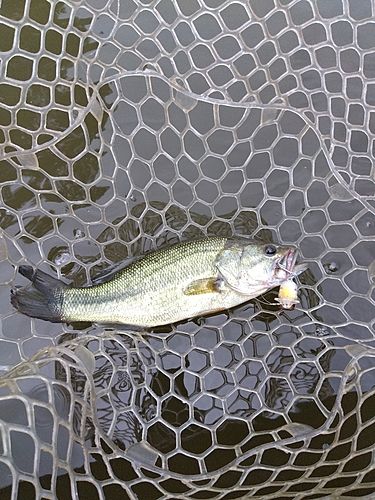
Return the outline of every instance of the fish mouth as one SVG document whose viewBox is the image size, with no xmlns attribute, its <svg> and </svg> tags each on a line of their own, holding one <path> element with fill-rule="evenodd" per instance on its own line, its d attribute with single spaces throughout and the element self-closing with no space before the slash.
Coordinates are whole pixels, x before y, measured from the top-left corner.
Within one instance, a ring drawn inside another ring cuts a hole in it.
<svg viewBox="0 0 375 500">
<path fill-rule="evenodd" d="M 275 277 L 279 280 L 286 280 L 292 276 L 293 276 L 294 272 L 293 272 L 297 257 L 297 249 L 290 249 L 275 263 L 275 267 L 274 269 L 275 273 Z"/>
</svg>

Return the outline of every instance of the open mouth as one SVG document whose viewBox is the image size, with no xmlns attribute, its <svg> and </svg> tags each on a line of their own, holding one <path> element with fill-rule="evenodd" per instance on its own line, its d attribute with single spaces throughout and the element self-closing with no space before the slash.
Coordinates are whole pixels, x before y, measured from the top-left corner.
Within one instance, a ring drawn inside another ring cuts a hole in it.
<svg viewBox="0 0 375 500">
<path fill-rule="evenodd" d="M 281 267 L 288 271 L 292 273 L 296 261 L 297 255 L 297 251 L 294 249 L 290 249 L 282 258 L 279 264 L 280 266 Z"/>
<path fill-rule="evenodd" d="M 297 256 L 297 249 L 289 249 L 286 253 L 275 265 L 275 273 L 278 279 L 285 280 L 289 278 L 293 275 L 293 271 L 295 264 Z"/>
</svg>

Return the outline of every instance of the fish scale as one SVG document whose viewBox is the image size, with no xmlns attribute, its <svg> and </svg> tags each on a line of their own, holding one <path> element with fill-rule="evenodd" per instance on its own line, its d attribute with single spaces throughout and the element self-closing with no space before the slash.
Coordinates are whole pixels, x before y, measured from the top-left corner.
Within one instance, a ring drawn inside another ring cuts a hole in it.
<svg viewBox="0 0 375 500">
<path fill-rule="evenodd" d="M 212 311 L 215 307 L 214 301 L 218 301 L 221 294 L 207 294 L 203 306 L 201 293 L 199 299 L 184 294 L 183 291 L 193 280 L 218 277 L 218 272 L 214 265 L 215 258 L 224 247 L 226 239 L 222 238 L 214 238 L 201 241 L 178 245 L 152 253 L 137 261 L 118 274 L 110 281 L 99 286 L 81 289 L 74 288 L 67 291 L 64 296 L 62 308 L 64 319 L 69 321 L 89 321 L 123 323 L 135 325 L 150 326 L 165 324 L 187 317 L 192 317 L 200 313 L 202 309 Z M 226 307 L 219 304 L 219 308 Z"/>
</svg>

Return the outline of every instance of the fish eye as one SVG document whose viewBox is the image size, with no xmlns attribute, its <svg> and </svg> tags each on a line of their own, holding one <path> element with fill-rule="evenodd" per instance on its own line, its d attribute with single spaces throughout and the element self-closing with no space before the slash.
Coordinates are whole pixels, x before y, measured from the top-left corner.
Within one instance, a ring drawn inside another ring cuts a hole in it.
<svg viewBox="0 0 375 500">
<path fill-rule="evenodd" d="M 266 245 L 264 248 L 264 254 L 267 256 L 272 256 L 276 254 L 277 250 L 276 246 L 272 245 Z"/>
</svg>

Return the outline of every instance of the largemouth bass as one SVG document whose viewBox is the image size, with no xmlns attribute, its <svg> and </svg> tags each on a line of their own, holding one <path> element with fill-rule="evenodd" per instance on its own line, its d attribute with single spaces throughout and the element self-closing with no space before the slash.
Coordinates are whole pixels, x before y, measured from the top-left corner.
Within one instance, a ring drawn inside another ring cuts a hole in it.
<svg viewBox="0 0 375 500">
<path fill-rule="evenodd" d="M 11 304 L 26 315 L 54 322 L 68 322 L 85 321 L 102 323 L 123 324 L 146 327 L 168 324 L 222 310 L 241 304 L 284 282 L 293 274 L 297 253 L 296 248 L 270 244 L 259 244 L 243 238 L 214 237 L 179 244 L 146 255 L 115 274 L 109 282 L 82 288 L 72 287 L 41 271 L 28 266 L 20 266 L 19 272 L 31 281 L 29 285 L 11 290 Z"/>
</svg>

